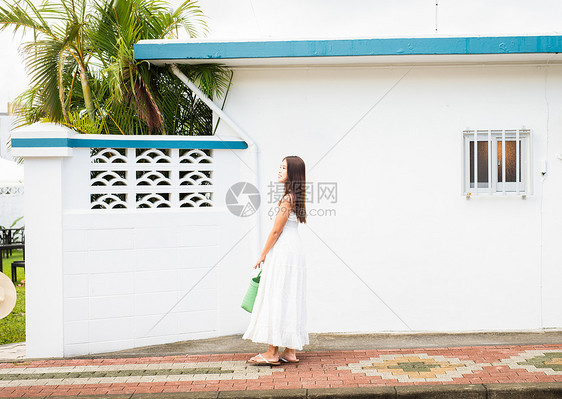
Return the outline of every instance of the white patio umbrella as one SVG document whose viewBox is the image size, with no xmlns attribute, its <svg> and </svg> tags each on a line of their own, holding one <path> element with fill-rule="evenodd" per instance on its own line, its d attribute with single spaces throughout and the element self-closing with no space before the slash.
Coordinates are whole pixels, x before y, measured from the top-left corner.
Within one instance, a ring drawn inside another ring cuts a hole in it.
<svg viewBox="0 0 562 399">
<path fill-rule="evenodd" d="M 24 170 L 23 165 L 19 165 L 15 162 L 7 160 L 0 158 L 0 187 L 17 186 L 23 185 L 24 179 Z"/>
</svg>

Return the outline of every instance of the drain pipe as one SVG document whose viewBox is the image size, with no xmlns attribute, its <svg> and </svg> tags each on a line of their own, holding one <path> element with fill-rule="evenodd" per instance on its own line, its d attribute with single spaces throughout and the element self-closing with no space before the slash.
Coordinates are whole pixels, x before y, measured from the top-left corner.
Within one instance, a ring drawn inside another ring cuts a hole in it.
<svg viewBox="0 0 562 399">
<path fill-rule="evenodd" d="M 258 148 L 254 140 L 243 130 L 218 106 L 210 99 L 184 74 L 179 69 L 176 64 L 171 64 L 171 70 L 186 86 L 218 116 L 222 119 L 244 140 L 248 143 L 248 148 L 252 156 L 253 171 L 254 173 L 253 183 L 259 190 L 259 162 L 259 153 Z M 255 239 L 255 243 L 257 247 L 257 257 L 261 252 L 261 226 L 259 213 L 256 213 L 257 217 Z"/>
</svg>

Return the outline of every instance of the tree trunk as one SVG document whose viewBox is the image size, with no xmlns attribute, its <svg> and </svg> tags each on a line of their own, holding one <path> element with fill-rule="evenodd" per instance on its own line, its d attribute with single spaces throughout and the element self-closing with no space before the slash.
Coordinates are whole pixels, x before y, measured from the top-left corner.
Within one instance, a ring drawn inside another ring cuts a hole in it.
<svg viewBox="0 0 562 399">
<path fill-rule="evenodd" d="M 59 98 L 61 105 L 62 112 L 65 120 L 69 125 L 70 123 L 68 113 L 65 107 L 65 97 L 64 92 L 63 79 L 62 74 L 59 78 Z"/>
<path fill-rule="evenodd" d="M 82 63 L 80 66 L 80 78 L 82 85 L 82 89 L 84 97 L 85 105 L 87 110 L 90 114 L 94 112 L 94 107 L 92 99 L 91 90 L 86 74 L 85 67 Z"/>
</svg>

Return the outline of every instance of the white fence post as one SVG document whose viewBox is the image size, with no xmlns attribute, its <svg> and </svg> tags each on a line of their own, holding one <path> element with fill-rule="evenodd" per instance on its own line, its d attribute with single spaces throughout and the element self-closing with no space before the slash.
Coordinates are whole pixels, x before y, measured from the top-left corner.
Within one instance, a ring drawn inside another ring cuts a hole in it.
<svg viewBox="0 0 562 399">
<path fill-rule="evenodd" d="M 13 156 L 24 157 L 25 189 L 26 269 L 26 314 L 27 358 L 63 356 L 63 327 L 63 265 L 62 256 L 63 252 L 62 231 L 63 175 L 63 159 L 73 154 L 70 148 L 48 147 L 22 148 L 12 147 Z M 48 124 L 30 126 L 13 134 L 12 138 L 37 138 L 48 137 L 54 139 L 64 140 L 73 134 L 67 129 Z"/>
</svg>

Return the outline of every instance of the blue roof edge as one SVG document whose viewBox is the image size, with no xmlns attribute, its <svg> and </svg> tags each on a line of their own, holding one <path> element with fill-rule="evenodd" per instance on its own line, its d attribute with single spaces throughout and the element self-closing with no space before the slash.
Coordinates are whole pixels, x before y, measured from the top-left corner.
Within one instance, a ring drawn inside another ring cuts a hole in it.
<svg viewBox="0 0 562 399">
<path fill-rule="evenodd" d="M 180 139 L 168 139 L 164 140 L 156 138 L 144 139 L 126 138 L 128 139 L 112 140 L 111 138 L 105 139 L 73 138 L 35 138 L 12 138 L 11 142 L 12 148 L 59 148 L 63 147 L 72 148 L 95 148 L 99 147 L 122 148 L 136 148 L 147 149 L 151 148 L 166 149 L 244 149 L 248 148 L 248 144 L 242 140 L 189 140 L 189 137 L 183 137 Z"/>
<path fill-rule="evenodd" d="M 508 36 L 486 37 L 451 37 L 429 38 L 398 38 L 315 40 L 264 41 L 228 42 L 182 42 L 174 41 L 164 42 L 142 41 L 134 45 L 136 60 L 172 60 L 177 59 L 206 60 L 253 58 L 334 57 L 359 56 L 418 55 L 506 54 L 547 53 L 555 53 L 562 52 L 562 36 L 552 36 Z"/>
</svg>

